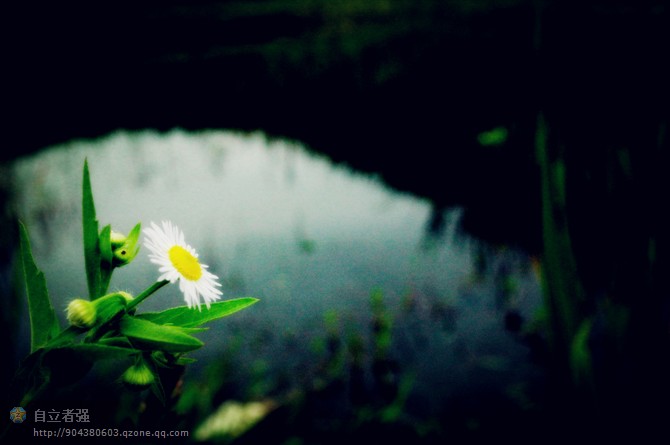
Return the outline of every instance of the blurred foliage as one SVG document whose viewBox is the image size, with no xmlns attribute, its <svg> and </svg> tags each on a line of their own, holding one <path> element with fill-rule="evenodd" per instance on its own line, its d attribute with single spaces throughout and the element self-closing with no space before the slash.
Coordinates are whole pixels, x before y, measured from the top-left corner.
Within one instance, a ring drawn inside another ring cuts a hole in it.
<svg viewBox="0 0 670 445">
<path fill-rule="evenodd" d="M 508 134 L 508 130 L 504 127 L 497 127 L 487 131 L 478 134 L 477 137 L 478 142 L 483 146 L 496 146 L 501 145 L 507 140 Z"/>
<path fill-rule="evenodd" d="M 660 431 L 668 412 L 658 405 L 670 395 L 670 385 L 666 377 L 670 369 L 670 300 L 665 286 L 658 281 L 658 274 L 668 268 L 668 217 L 659 210 L 664 199 L 661 166 L 668 162 L 667 116 L 654 114 L 641 120 L 626 110 L 627 119 L 614 134 L 605 134 L 600 125 L 586 126 L 573 119 L 562 119 L 560 110 L 547 105 L 547 118 L 540 114 L 537 121 L 536 146 L 542 177 L 544 249 L 541 268 L 546 299 L 548 344 L 551 355 L 547 370 L 551 376 L 550 392 L 555 411 L 571 430 L 614 438 L 621 434 Z M 616 118 L 609 116 L 608 126 L 614 124 Z"/>
</svg>

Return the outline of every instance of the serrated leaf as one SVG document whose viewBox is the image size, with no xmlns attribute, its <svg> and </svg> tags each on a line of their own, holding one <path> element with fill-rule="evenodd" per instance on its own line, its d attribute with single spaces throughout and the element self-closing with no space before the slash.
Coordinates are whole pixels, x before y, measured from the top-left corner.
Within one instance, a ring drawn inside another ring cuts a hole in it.
<svg viewBox="0 0 670 445">
<path fill-rule="evenodd" d="M 188 334 L 186 330 L 178 326 L 167 326 L 154 323 L 150 321 L 129 316 L 125 316 L 121 320 L 119 327 L 121 334 L 127 336 L 134 344 L 155 349 L 160 349 L 169 352 L 185 352 L 200 348 L 205 344 L 202 341 Z"/>
<path fill-rule="evenodd" d="M 23 223 L 19 223 L 20 227 L 20 255 L 28 302 L 31 331 L 31 352 L 35 351 L 59 334 L 60 328 L 54 309 L 49 298 L 45 277 L 43 273 L 37 266 L 32 255 L 29 237 L 27 230 Z"/>
<path fill-rule="evenodd" d="M 90 181 L 90 177 L 87 160 L 85 160 L 83 171 L 82 200 L 82 218 L 83 236 L 85 267 L 90 300 L 94 300 L 102 295 L 100 288 L 101 279 L 100 264 L 101 256 L 98 245 L 99 234 L 98 233 L 98 224 Z"/>
<path fill-rule="evenodd" d="M 250 297 L 243 297 L 245 298 L 232 299 L 211 304 L 210 308 L 199 311 L 183 306 L 178 307 L 159 312 L 154 312 L 138 314 L 137 317 L 146 320 L 163 325 L 167 324 L 184 327 L 194 327 L 208 322 L 214 320 L 228 316 L 245 308 L 259 301 L 258 299 Z"/>
</svg>

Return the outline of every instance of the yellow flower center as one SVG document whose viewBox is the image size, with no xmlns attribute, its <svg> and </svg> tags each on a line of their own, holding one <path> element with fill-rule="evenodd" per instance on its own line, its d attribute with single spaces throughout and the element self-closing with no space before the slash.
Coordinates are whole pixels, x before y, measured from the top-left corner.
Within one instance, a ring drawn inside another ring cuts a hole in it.
<svg viewBox="0 0 670 445">
<path fill-rule="evenodd" d="M 175 245 L 168 251 L 169 258 L 172 264 L 183 277 L 191 281 L 197 281 L 202 275 L 202 269 L 196 257 L 195 257 L 189 252 L 181 246 Z"/>
</svg>

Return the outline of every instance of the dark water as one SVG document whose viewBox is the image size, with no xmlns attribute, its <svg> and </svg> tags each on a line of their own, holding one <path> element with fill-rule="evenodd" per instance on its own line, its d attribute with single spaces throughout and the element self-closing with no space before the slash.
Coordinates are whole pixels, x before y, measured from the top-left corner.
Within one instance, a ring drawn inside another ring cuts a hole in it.
<svg viewBox="0 0 670 445">
<path fill-rule="evenodd" d="M 343 341 L 357 335 L 366 347 L 373 348 L 371 294 L 381 295 L 385 314 L 390 318 L 391 345 L 386 354 L 397 364 L 399 373 L 413 378 L 408 408 L 425 417 L 441 411 L 449 398 L 475 398 L 481 394 L 506 394 L 512 404 L 537 372 L 528 359 L 529 350 L 515 333 L 522 321 L 532 320 L 540 304 L 540 289 L 529 258 L 524 252 L 491 246 L 464 233 L 459 226 L 464 210 L 456 207 L 443 213 L 444 225 L 438 233 L 429 229 L 435 216 L 428 201 L 391 190 L 374 176 L 359 174 L 312 153 L 299 143 L 269 139 L 260 133 L 245 134 L 222 131 L 191 133 L 176 130 L 163 134 L 152 132 L 118 132 L 93 141 L 74 141 L 19 160 L 10 166 L 15 209 L 30 231 L 36 262 L 46 275 L 48 287 L 59 317 L 70 298 L 86 295 L 81 236 L 81 175 L 84 159 L 88 158 L 98 220 L 124 233 L 139 221 L 146 227 L 153 221 L 170 220 L 184 230 L 186 241 L 198 250 L 202 262 L 221 278 L 225 299 L 252 295 L 262 301 L 247 310 L 212 324 L 210 330 L 199 335 L 207 345 L 191 355 L 199 360 L 188 369 L 187 379 L 199 380 L 212 365 L 224 360 L 237 370 L 220 378 L 237 379 L 238 395 L 265 396 L 305 385 L 317 376 L 324 340 L 329 334 Z M 143 249 L 132 264 L 115 272 L 110 288 L 138 294 L 159 276 Z M 177 286 L 167 286 L 145 302 L 140 310 L 159 310 L 184 304 Z M 253 386 L 248 374 L 260 374 L 267 380 L 264 390 Z"/>
</svg>

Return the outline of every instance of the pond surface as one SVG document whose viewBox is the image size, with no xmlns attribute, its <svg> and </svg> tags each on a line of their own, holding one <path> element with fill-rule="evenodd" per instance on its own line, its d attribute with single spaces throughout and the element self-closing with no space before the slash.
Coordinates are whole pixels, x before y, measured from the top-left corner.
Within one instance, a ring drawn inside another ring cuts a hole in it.
<svg viewBox="0 0 670 445">
<path fill-rule="evenodd" d="M 243 371 L 262 365 L 268 374 L 283 373 L 291 384 L 300 385 L 319 351 L 318 342 L 334 329 L 343 337 L 358 332 L 365 343 L 371 341 L 371 294 L 382 295 L 384 310 L 391 320 L 392 343 L 389 354 L 414 376 L 414 392 L 429 402 L 423 406 L 439 405 L 443 397 L 459 393 L 476 393 L 495 387 L 518 384 L 534 372 L 527 358 L 529 350 L 505 326 L 505 315 L 513 313 L 529 321 L 540 304 L 540 290 L 530 260 L 523 252 L 490 246 L 463 233 L 458 226 L 463 210 L 456 208 L 446 211 L 444 228 L 438 233 L 428 230 L 433 216 L 430 202 L 388 188 L 374 176 L 359 174 L 315 154 L 297 142 L 267 139 L 263 134 L 210 131 L 194 133 L 175 130 L 168 132 L 117 132 L 96 140 L 73 141 L 16 161 L 9 169 L 14 181 L 12 201 L 30 233 L 36 262 L 46 275 L 48 288 L 60 317 L 69 299 L 87 295 L 81 236 L 81 181 L 84 159 L 88 159 L 99 224 L 126 233 L 139 221 L 146 227 L 153 221 L 171 220 L 185 232 L 186 241 L 198 250 L 201 261 L 222 279 L 224 298 L 257 297 L 261 302 L 215 324 L 200 336 L 207 345 L 192 355 L 199 360 L 188 372 L 196 374 L 224 354 Z M 115 272 L 110 288 L 138 294 L 159 276 L 143 248 L 132 264 Z M 140 310 L 158 310 L 184 304 L 177 286 L 167 286 L 144 303 Z"/>
</svg>

